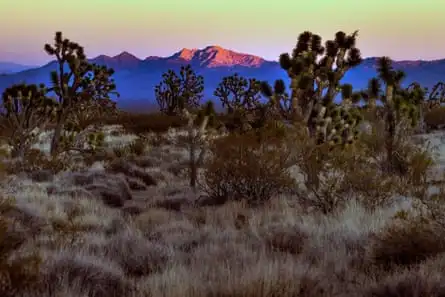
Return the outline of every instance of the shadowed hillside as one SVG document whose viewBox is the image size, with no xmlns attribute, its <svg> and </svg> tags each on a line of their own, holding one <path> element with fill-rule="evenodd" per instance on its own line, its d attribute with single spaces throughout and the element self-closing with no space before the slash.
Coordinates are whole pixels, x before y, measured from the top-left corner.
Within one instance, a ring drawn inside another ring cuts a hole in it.
<svg viewBox="0 0 445 297">
<path fill-rule="evenodd" d="M 117 89 L 121 96 L 118 100 L 120 106 L 131 106 L 131 102 L 121 102 L 126 101 L 137 100 L 138 106 L 142 99 L 155 103 L 153 88 L 161 79 L 162 74 L 169 69 L 178 70 L 182 65 L 191 64 L 196 73 L 204 76 L 205 89 L 204 94 L 207 99 L 213 98 L 213 91 L 224 76 L 230 75 L 236 72 L 245 77 L 252 77 L 262 81 L 272 82 L 278 78 L 288 80 L 287 75 L 282 70 L 277 62 L 267 61 L 257 56 L 231 51 L 218 46 L 210 46 L 203 49 L 184 49 L 168 57 L 148 57 L 144 59 L 140 59 L 127 52 L 112 57 L 101 55 L 90 61 L 113 68 L 116 72 L 114 77 L 117 85 Z M 415 81 L 426 87 L 430 88 L 438 81 L 445 79 L 445 59 L 433 61 L 394 61 L 394 67 L 406 72 L 407 78 L 404 83 L 408 84 Z M 0 75 L 0 92 L 13 83 L 21 82 L 34 83 L 49 83 L 49 73 L 57 68 L 54 61 L 39 68 L 32 69 L 9 75 Z M 376 58 L 367 58 L 358 66 L 347 72 L 342 82 L 351 84 L 356 88 L 364 88 L 369 80 L 376 75 Z"/>
</svg>

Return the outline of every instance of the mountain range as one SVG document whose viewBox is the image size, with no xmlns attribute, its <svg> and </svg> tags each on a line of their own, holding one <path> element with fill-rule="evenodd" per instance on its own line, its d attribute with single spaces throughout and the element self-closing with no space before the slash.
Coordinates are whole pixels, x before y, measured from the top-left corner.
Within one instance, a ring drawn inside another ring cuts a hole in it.
<svg viewBox="0 0 445 297">
<path fill-rule="evenodd" d="M 183 49 L 168 57 L 150 56 L 144 59 L 140 59 L 127 52 L 123 52 L 113 57 L 100 55 L 89 61 L 111 67 L 115 70 L 114 78 L 117 85 L 117 89 L 121 96 L 117 99 L 118 105 L 125 107 L 145 105 L 155 105 L 154 86 L 161 81 L 163 73 L 170 69 L 177 70 L 183 65 L 190 64 L 196 72 L 204 77 L 205 87 L 205 99 L 213 99 L 213 92 L 223 77 L 237 73 L 245 77 L 251 77 L 272 83 L 279 78 L 287 80 L 287 75 L 276 61 L 268 61 L 258 56 L 237 52 L 216 45 L 198 49 Z M 420 60 L 410 61 L 393 61 L 394 68 L 406 71 L 405 85 L 415 81 L 426 87 L 431 88 L 437 81 L 445 81 L 445 59 L 429 61 Z M 56 62 L 54 61 L 43 66 L 30 69 L 26 66 L 12 63 L 0 63 L 0 72 L 15 72 L 13 73 L 0 74 L 0 92 L 12 84 L 21 82 L 32 83 L 49 83 L 49 72 L 56 69 Z M 366 87 L 368 80 L 376 75 L 376 67 L 377 57 L 365 58 L 361 64 L 347 72 L 342 81 L 344 83 L 350 83 L 356 88 L 362 88 Z"/>
<path fill-rule="evenodd" d="M 33 68 L 37 67 L 35 66 L 23 65 L 15 63 L 9 62 L 0 62 L 0 74 L 9 74 L 18 72 Z"/>
</svg>

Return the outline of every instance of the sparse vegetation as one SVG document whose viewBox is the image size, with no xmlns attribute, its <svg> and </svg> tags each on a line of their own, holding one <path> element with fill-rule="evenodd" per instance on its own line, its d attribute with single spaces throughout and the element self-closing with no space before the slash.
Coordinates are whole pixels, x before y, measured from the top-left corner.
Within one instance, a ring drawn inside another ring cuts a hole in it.
<svg viewBox="0 0 445 297">
<path fill-rule="evenodd" d="M 415 134 L 419 122 L 431 127 L 441 125 L 441 108 L 433 108 L 423 99 L 443 97 L 440 83 L 429 93 L 417 83 L 402 88 L 404 73 L 393 69 L 389 57 L 379 58 L 378 77 L 371 79 L 366 90 L 356 90 L 340 81 L 347 71 L 361 62 L 360 52 L 355 46 L 357 32 L 350 35 L 339 32 L 323 46 L 320 36 L 309 32 L 302 32 L 292 53 L 280 55 L 280 64 L 290 78 L 289 95 L 284 81 L 278 79 L 273 86 L 236 75 L 226 76 L 214 92 L 228 110 L 223 116 L 216 113 L 212 102 L 201 104 L 204 80 L 188 66 L 164 74 L 155 92 L 162 113 L 132 114 L 119 111 L 110 97 L 115 88 L 112 78 L 113 70 L 89 63 L 81 46 L 67 39 L 57 32 L 54 45 L 46 45 L 45 50 L 56 59 L 60 69 L 51 74 L 52 86 L 14 85 L 4 91 L 1 117 L 3 141 L 0 156 L 0 295 L 15 297 L 91 296 L 96 297 L 281 296 L 442 296 L 445 247 L 445 179 L 439 174 L 443 152 L 436 159 L 435 148 L 425 142 L 440 142 L 440 134 Z M 267 103 L 260 102 L 260 90 L 267 96 Z"/>
</svg>

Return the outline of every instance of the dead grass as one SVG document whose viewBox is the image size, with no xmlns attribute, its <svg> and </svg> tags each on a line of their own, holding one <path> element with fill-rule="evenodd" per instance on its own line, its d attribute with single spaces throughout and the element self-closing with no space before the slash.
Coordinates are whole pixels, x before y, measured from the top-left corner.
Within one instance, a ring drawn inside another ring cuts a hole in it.
<svg viewBox="0 0 445 297">
<path fill-rule="evenodd" d="M 339 204 L 329 202 L 332 193 L 316 188 L 319 201 L 331 203 L 330 211 L 315 211 L 302 202 L 301 192 L 292 191 L 293 183 L 303 184 L 288 166 L 311 161 L 296 140 L 291 138 L 281 148 L 277 142 L 274 148 L 251 140 L 247 134 L 240 137 L 232 136 L 218 141 L 207 166 L 215 166 L 215 172 L 225 174 L 204 177 L 204 181 L 213 181 L 209 189 L 218 190 L 218 185 L 225 185 L 228 198 L 219 205 L 200 203 L 203 193 L 189 189 L 183 176 L 171 172 L 187 162 L 187 155 L 182 148 L 165 143 L 155 147 L 149 142 L 133 142 L 134 149 L 130 156 L 104 158 L 96 169 L 84 168 L 77 173 L 67 172 L 55 173 L 52 179 L 31 180 L 30 176 L 19 174 L 3 183 L 1 193 L 15 198 L 15 204 L 1 214 L 17 226 L 16 234 L 24 234 L 25 241 L 7 256 L 12 261 L 37 250 L 40 256 L 39 277 L 34 283 L 36 287 L 19 292 L 9 289 L 1 296 L 46 297 L 114 297 L 189 297 L 216 297 L 396 296 L 445 296 L 442 276 L 445 271 L 445 246 L 443 228 L 430 216 L 427 221 L 416 221 L 412 202 L 417 199 L 399 191 L 400 186 L 417 181 L 422 185 L 427 157 L 419 150 L 417 157 L 410 154 L 410 168 L 418 168 L 417 173 L 384 182 L 377 175 L 380 167 L 346 162 L 336 164 L 337 176 L 320 167 L 334 185 Z M 112 207 L 103 199 L 97 199 L 106 189 L 116 195 L 120 202 Z M 165 140 L 181 134 L 171 130 Z M 132 184 L 136 179 L 146 187 L 137 188 Z M 368 147 L 368 153 L 380 150 L 378 146 Z M 87 186 L 102 185 L 94 191 Z M 141 133 L 152 131 L 145 126 Z M 254 135 L 263 139 L 268 135 Z M 371 204 L 372 197 L 379 201 Z"/>
<path fill-rule="evenodd" d="M 373 251 L 371 257 L 376 264 L 383 266 L 387 269 L 392 269 L 394 265 L 408 267 L 414 265 L 441 254 L 445 251 L 445 235 L 444 230 L 424 220 L 421 217 L 412 219 L 402 223 L 398 222 L 393 223 L 375 237 Z"/>
</svg>

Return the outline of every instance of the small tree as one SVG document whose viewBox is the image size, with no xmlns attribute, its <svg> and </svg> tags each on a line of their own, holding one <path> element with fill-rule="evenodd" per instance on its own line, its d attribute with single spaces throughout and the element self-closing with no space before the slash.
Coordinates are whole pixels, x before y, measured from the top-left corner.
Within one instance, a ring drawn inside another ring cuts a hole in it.
<svg viewBox="0 0 445 297">
<path fill-rule="evenodd" d="M 427 89 L 424 90 L 425 94 L 428 93 L 425 99 L 426 99 L 421 106 L 420 123 L 420 132 L 425 132 L 426 125 L 425 120 L 425 115 L 427 112 L 430 116 L 432 111 L 436 111 L 432 114 L 436 114 L 435 118 L 441 118 L 436 116 L 441 114 L 437 112 L 437 109 L 442 107 L 442 105 L 445 101 L 445 83 L 441 82 L 437 82 L 433 87 L 429 93 Z M 443 122 L 442 120 L 438 122 Z"/>
<path fill-rule="evenodd" d="M 8 142 L 12 147 L 12 157 L 16 157 L 23 158 L 26 151 L 29 150 L 41 131 L 50 121 L 53 115 L 55 105 L 54 101 L 45 96 L 46 90 L 43 85 L 38 86 L 36 85 L 17 84 L 5 89 L 2 95 L 2 103 L 3 107 L 2 120 L 2 129 L 9 132 L 6 138 Z"/>
<path fill-rule="evenodd" d="M 221 102 L 223 107 L 227 108 L 228 113 L 231 114 L 238 110 L 248 111 L 252 111 L 256 109 L 260 103 L 260 82 L 253 78 L 247 79 L 236 74 L 224 77 L 214 92 L 214 96 L 218 97 Z"/>
<path fill-rule="evenodd" d="M 104 135 L 100 128 L 100 126 L 104 123 L 105 117 L 109 117 L 117 115 L 117 110 L 115 102 L 108 100 L 96 100 L 79 103 L 77 109 L 73 110 L 68 116 L 66 121 L 65 128 L 61 136 L 61 145 L 62 151 L 67 151 L 74 150 L 87 153 L 92 153 L 104 146 Z"/>
<path fill-rule="evenodd" d="M 56 117 L 56 126 L 51 145 L 51 153 L 53 156 L 60 152 L 60 143 L 62 139 L 63 130 L 71 114 L 81 105 L 96 101 L 108 101 L 112 93 L 116 94 L 114 81 L 110 78 L 114 73 L 113 69 L 110 69 L 105 66 L 101 66 L 90 63 L 87 59 L 82 46 L 63 37 L 61 32 L 56 32 L 54 45 L 46 44 L 44 48 L 49 55 L 55 57 L 58 65 L 58 70 L 51 73 L 52 87 L 47 90 L 52 91 L 56 94 L 58 103 Z"/>
<path fill-rule="evenodd" d="M 210 100 L 196 113 L 190 113 L 187 109 L 183 109 L 183 113 L 182 116 L 188 121 L 187 128 L 187 135 L 186 139 L 189 156 L 189 162 L 188 166 L 190 179 L 190 186 L 195 190 L 198 179 L 198 168 L 203 165 L 204 159 L 208 149 L 209 143 L 209 136 L 208 125 L 211 118 L 215 116 L 215 112 L 213 104 Z M 197 123 L 198 127 L 195 127 Z"/>
<path fill-rule="evenodd" d="M 168 115 L 176 115 L 181 114 L 184 108 L 191 109 L 199 107 L 202 96 L 203 98 L 204 82 L 203 76 L 197 75 L 193 70 L 190 65 L 182 66 L 178 75 L 172 69 L 162 75 L 163 80 L 159 84 L 155 86 L 155 95 L 161 111 L 162 112 Z"/>
<path fill-rule="evenodd" d="M 361 93 L 368 94 L 366 98 L 371 104 L 369 107 L 374 114 L 376 113 L 376 107 L 375 103 L 378 99 L 382 106 L 382 118 L 384 123 L 385 137 L 385 143 L 387 159 L 386 165 L 389 172 L 396 170 L 398 161 L 398 157 L 395 153 L 396 142 L 400 135 L 401 129 L 407 127 L 415 127 L 420 119 L 420 112 L 423 102 L 425 94 L 425 90 L 418 84 L 412 84 L 407 88 L 402 88 L 401 84 L 406 74 L 402 71 L 393 69 L 392 62 L 389 57 L 380 57 L 378 61 L 377 69 L 378 73 L 378 77 L 371 80 L 367 91 Z M 383 84 L 384 90 L 381 87 Z"/>
</svg>

